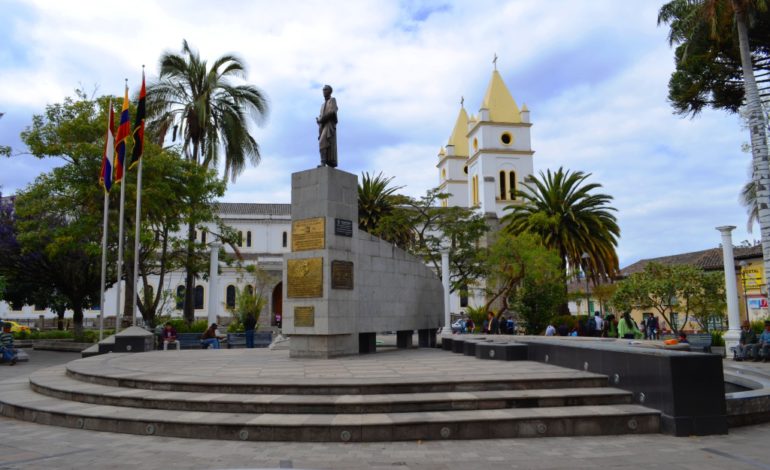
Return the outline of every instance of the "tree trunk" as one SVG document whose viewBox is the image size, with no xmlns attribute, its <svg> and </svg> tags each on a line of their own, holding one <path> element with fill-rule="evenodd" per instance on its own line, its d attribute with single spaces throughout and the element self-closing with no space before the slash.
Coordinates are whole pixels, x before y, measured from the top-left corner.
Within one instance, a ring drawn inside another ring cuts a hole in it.
<svg viewBox="0 0 770 470">
<path fill-rule="evenodd" d="M 83 331 L 83 309 L 81 303 L 76 303 L 73 307 L 73 334 L 76 339 L 82 337 Z"/>
<path fill-rule="evenodd" d="M 768 165 L 768 152 L 766 128 L 766 123 L 753 70 L 753 66 L 750 53 L 748 32 L 746 20 L 746 12 L 739 0 L 732 0 L 733 5 L 739 41 L 741 62 L 744 79 L 744 86 L 751 141 L 753 168 L 753 179 L 756 189 L 756 198 L 758 211 L 764 262 L 765 281 L 770 287 L 770 169 Z"/>
<path fill-rule="evenodd" d="M 189 324 L 194 321 L 194 274 L 194 254 L 195 232 L 195 225 L 193 221 L 190 221 L 188 227 L 188 234 L 186 260 L 186 269 L 185 288 L 183 308 L 183 313 L 185 321 Z"/>
<path fill-rule="evenodd" d="M 123 323 L 122 327 L 127 327 L 132 326 L 135 313 L 135 302 L 136 290 L 133 281 L 133 257 L 131 262 L 124 262 L 124 269 L 126 282 L 125 283 L 125 292 L 123 314 Z"/>
</svg>

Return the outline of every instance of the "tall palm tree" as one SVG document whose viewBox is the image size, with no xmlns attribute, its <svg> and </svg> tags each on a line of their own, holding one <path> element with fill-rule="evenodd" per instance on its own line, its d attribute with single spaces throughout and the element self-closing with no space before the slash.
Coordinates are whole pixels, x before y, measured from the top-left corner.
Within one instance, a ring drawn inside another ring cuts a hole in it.
<svg viewBox="0 0 770 470">
<path fill-rule="evenodd" d="M 729 28 L 730 33 L 737 35 L 738 41 L 745 96 L 745 107 L 750 133 L 752 154 L 753 174 L 752 180 L 755 188 L 764 259 L 765 280 L 770 284 L 770 164 L 768 160 L 767 118 L 763 109 L 755 76 L 748 35 L 748 25 L 754 13 L 766 11 L 768 3 L 764 0 L 673 0 L 660 9 L 659 22 L 672 23 L 672 28 L 669 39 L 672 44 L 684 42 L 701 28 L 708 27 L 715 38 L 732 21 L 734 28 Z M 669 14 L 686 12 L 686 22 L 673 23 Z"/>
<path fill-rule="evenodd" d="M 181 54 L 166 52 L 160 58 L 160 74 L 157 82 L 151 83 L 147 89 L 148 129 L 161 143 L 165 142 L 169 131 L 173 130 L 172 140 L 181 137 L 186 158 L 206 168 L 216 168 L 223 154 L 225 167 L 223 178 L 233 180 L 245 169 L 247 163 L 258 164 L 260 160 L 259 146 L 249 131 L 249 123 L 260 124 L 268 113 L 267 97 L 256 87 L 246 84 L 234 84 L 233 79 L 245 79 L 246 68 L 242 60 L 233 55 L 222 55 L 210 65 L 183 40 Z M 188 220 L 188 229 L 184 315 L 189 322 L 194 318 L 194 280 L 196 273 L 194 258 L 195 230 L 196 220 Z"/>
<path fill-rule="evenodd" d="M 395 193 L 404 186 L 389 186 L 394 177 L 384 177 L 381 172 L 374 177 L 365 171 L 361 177 L 361 181 L 358 186 L 358 202 L 359 228 L 406 250 L 413 241 L 415 236 L 411 220 L 403 211 L 403 206 L 409 202 L 409 198 Z"/>
<path fill-rule="evenodd" d="M 574 267 L 581 266 L 583 270 L 596 280 L 603 277 L 611 277 L 618 271 L 618 258 L 615 250 L 620 230 L 613 212 L 617 210 L 609 205 L 613 198 L 609 195 L 592 192 L 602 186 L 597 183 L 585 183 L 591 174 L 566 171 L 560 167 L 556 172 L 540 173 L 540 178 L 529 177 L 523 184 L 523 189 L 516 194 L 524 203 L 520 205 L 510 205 L 505 208 L 509 213 L 502 218 L 504 229 L 514 234 L 531 233 L 540 237 L 545 246 L 558 252 L 562 262 L 562 269 L 566 272 L 567 265 Z"/>
</svg>

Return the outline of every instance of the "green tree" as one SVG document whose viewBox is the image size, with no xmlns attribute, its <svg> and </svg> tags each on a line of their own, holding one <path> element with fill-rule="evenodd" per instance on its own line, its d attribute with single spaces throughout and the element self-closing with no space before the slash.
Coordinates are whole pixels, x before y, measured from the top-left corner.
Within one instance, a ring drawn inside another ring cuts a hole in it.
<svg viewBox="0 0 770 470">
<path fill-rule="evenodd" d="M 160 75 L 158 81 L 149 85 L 147 91 L 148 129 L 154 133 L 159 142 L 163 142 L 169 131 L 173 131 L 173 139 L 179 134 L 183 141 L 183 151 L 187 159 L 206 168 L 216 168 L 220 155 L 224 155 L 224 178 L 234 180 L 245 169 L 247 162 L 257 165 L 260 159 L 259 146 L 249 131 L 249 123 L 260 123 L 269 110 L 265 95 L 256 87 L 246 84 L 234 85 L 231 80 L 243 78 L 247 73 L 243 60 L 233 55 L 222 55 L 210 65 L 183 40 L 181 54 L 166 52 L 160 57 Z M 200 222 L 192 217 L 188 222 L 184 312 L 185 319 L 192 323 L 194 316 L 194 281 L 198 272 L 195 261 L 195 227 Z"/>
<path fill-rule="evenodd" d="M 715 319 L 723 319 L 725 316 L 726 302 L 724 274 L 717 272 L 701 272 L 699 279 L 699 286 L 689 300 L 689 305 L 692 315 L 705 332 L 710 332 L 710 322 Z"/>
<path fill-rule="evenodd" d="M 556 172 L 540 173 L 540 178 L 529 177 L 516 194 L 523 204 L 508 205 L 505 209 L 510 212 L 501 219 L 506 231 L 516 235 L 526 233 L 538 236 L 547 248 L 555 250 L 560 256 L 562 269 L 566 276 L 568 263 L 573 268 L 580 266 L 595 281 L 614 277 L 618 270 L 618 258 L 615 250 L 620 232 L 614 213 L 616 209 L 610 206 L 612 196 L 594 191 L 601 188 L 601 184 L 585 182 L 591 175 L 580 171 L 571 172 L 560 167 Z M 568 312 L 566 302 L 562 307 L 563 314 Z M 564 287 L 566 297 L 566 283 Z"/>
<path fill-rule="evenodd" d="M 768 32 L 768 15 L 766 0 L 674 0 L 662 6 L 658 21 L 668 23 L 670 27 L 669 42 L 677 45 L 677 63 L 687 64 L 689 46 L 707 42 L 719 44 L 731 43 L 730 49 L 739 58 L 745 112 L 750 133 L 754 188 L 756 192 L 756 199 L 760 201 L 758 215 L 765 261 L 764 266 L 766 280 L 770 283 L 770 205 L 766 204 L 770 197 L 770 163 L 768 159 L 767 121 L 755 75 L 755 63 L 766 69 L 769 65 Z M 753 49 L 749 36 L 749 30 L 752 20 L 764 20 L 764 26 L 754 30 L 755 37 L 766 38 L 763 40 L 752 44 L 761 44 Z M 704 61 L 717 61 L 717 54 L 705 56 Z M 698 74 L 703 75 L 708 71 L 708 67 Z"/>
<path fill-rule="evenodd" d="M 594 286 L 590 294 L 594 298 L 599 301 L 599 306 L 600 312 L 603 317 L 606 313 L 606 307 L 611 300 L 613 295 L 617 288 L 616 284 L 599 284 Z"/>
<path fill-rule="evenodd" d="M 380 221 L 392 213 L 396 204 L 397 196 L 396 192 L 404 186 L 389 186 L 394 177 L 386 177 L 381 173 L 373 176 L 366 172 L 361 174 L 361 180 L 358 185 L 358 220 L 359 228 L 369 233 L 377 235 L 380 227 Z"/>
</svg>

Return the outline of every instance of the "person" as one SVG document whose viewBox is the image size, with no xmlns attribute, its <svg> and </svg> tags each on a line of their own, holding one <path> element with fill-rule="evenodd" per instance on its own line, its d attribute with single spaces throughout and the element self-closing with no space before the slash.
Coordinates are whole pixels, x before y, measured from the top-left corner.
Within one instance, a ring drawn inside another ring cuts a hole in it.
<svg viewBox="0 0 770 470">
<path fill-rule="evenodd" d="M 736 349 L 736 354 L 735 361 L 741 361 L 752 358 L 757 356 L 757 336 L 751 327 L 749 321 L 743 321 L 742 324 L 739 342 Z"/>
<path fill-rule="evenodd" d="M 499 320 L 499 330 L 500 334 L 504 334 L 504 335 L 508 334 L 508 324 L 507 320 L 505 316 L 501 316 Z"/>
<path fill-rule="evenodd" d="M 321 166 L 337 167 L 337 145 L 336 126 L 338 122 L 337 115 L 338 109 L 336 99 L 331 96 L 333 91 L 331 86 L 325 85 L 323 88 L 324 103 L 321 108 L 320 115 L 316 119 L 319 129 L 319 148 L 321 160 Z"/>
<path fill-rule="evenodd" d="M 770 350 L 770 321 L 764 321 L 765 328 L 761 335 L 759 336 L 758 341 L 758 348 L 761 352 L 760 353 L 763 362 L 767 362 L 768 353 Z M 755 355 L 755 361 L 759 361 L 759 355 Z"/>
<path fill-rule="evenodd" d="M 557 329 L 557 332 L 558 336 L 568 336 L 570 331 L 570 329 L 568 325 L 563 321 Z"/>
<path fill-rule="evenodd" d="M 217 330 L 218 325 L 216 323 L 212 323 L 210 327 L 202 334 L 201 339 L 201 343 L 204 347 L 204 350 L 210 346 L 214 349 L 220 349 L 220 342 L 219 340 L 220 336 Z"/>
<path fill-rule="evenodd" d="M 475 327 L 475 325 L 473 321 L 470 316 L 468 316 L 466 322 L 466 329 L 470 334 L 474 333 Z"/>
<path fill-rule="evenodd" d="M 648 318 L 647 314 L 643 313 L 642 315 L 642 319 L 639 326 L 640 330 L 643 334 L 644 340 L 649 339 L 648 336 L 648 327 L 647 329 Z"/>
<path fill-rule="evenodd" d="M 277 327 L 280 328 L 282 327 L 282 314 L 280 313 L 276 313 L 275 316 L 275 322 Z"/>
<path fill-rule="evenodd" d="M 253 313 L 248 313 L 244 321 L 245 339 L 247 348 L 254 348 L 254 342 L 256 323 L 256 319 Z"/>
<path fill-rule="evenodd" d="M 508 334 L 511 335 L 515 335 L 516 333 L 516 324 L 513 318 L 513 316 L 509 316 L 508 320 L 507 321 L 507 326 Z"/>
<path fill-rule="evenodd" d="M 489 312 L 488 314 L 489 328 L 488 334 L 500 334 L 499 327 L 499 321 L 493 312 Z"/>
<path fill-rule="evenodd" d="M 608 314 L 604 322 L 605 328 L 605 337 L 616 338 L 618 337 L 618 323 L 616 318 L 614 314 Z"/>
<path fill-rule="evenodd" d="M 163 343 L 163 351 L 167 350 L 169 344 L 174 344 L 179 351 L 180 349 L 180 344 L 177 340 L 177 331 L 173 327 L 170 322 L 167 322 L 161 334 L 161 336 Z"/>
<path fill-rule="evenodd" d="M 592 333 L 593 336 L 600 337 L 602 336 L 603 326 L 604 326 L 602 317 L 601 316 L 599 311 L 595 311 L 594 316 L 595 328 Z"/>
<path fill-rule="evenodd" d="M 624 339 L 637 339 L 642 337 L 642 334 L 638 327 L 630 315 L 630 312 L 626 311 L 618 322 L 618 337 Z"/>
<path fill-rule="evenodd" d="M 551 324 L 548 324 L 548 325 L 545 331 L 545 336 L 555 336 L 556 332 L 556 331 L 555 327 Z"/>
<path fill-rule="evenodd" d="M 689 344 L 686 333 L 683 332 L 685 331 L 680 331 L 678 337 L 678 342 L 680 343 Z"/>
<path fill-rule="evenodd" d="M 13 341 L 13 336 L 11 332 L 11 323 L 2 323 L 2 333 L 0 333 L 0 358 L 4 362 L 9 362 L 9 366 L 13 366 L 17 363 L 18 355 L 18 351 L 14 348 Z"/>
</svg>

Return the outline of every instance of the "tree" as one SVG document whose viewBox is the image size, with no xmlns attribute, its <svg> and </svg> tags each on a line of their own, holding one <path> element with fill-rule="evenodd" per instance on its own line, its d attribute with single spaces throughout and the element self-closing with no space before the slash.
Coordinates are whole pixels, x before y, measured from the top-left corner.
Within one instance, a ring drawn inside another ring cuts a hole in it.
<svg viewBox="0 0 770 470">
<path fill-rule="evenodd" d="M 599 302 L 599 307 L 601 315 L 604 316 L 606 312 L 606 306 L 610 301 L 613 295 L 617 288 L 615 284 L 604 283 L 606 284 L 598 284 L 593 287 L 591 294 L 592 297 L 596 298 Z"/>
<path fill-rule="evenodd" d="M 701 279 L 704 273 L 697 268 L 687 265 L 667 265 L 656 263 L 648 263 L 642 272 L 633 274 L 627 278 L 619 282 L 611 301 L 615 308 L 622 312 L 634 309 L 653 309 L 662 316 L 671 329 L 677 331 L 677 322 L 673 321 L 673 313 L 684 313 L 685 317 L 681 324 L 682 329 L 687 323 L 694 304 L 692 300 L 702 294 L 704 288 Z"/>
<path fill-rule="evenodd" d="M 267 100 L 263 93 L 254 86 L 245 84 L 234 85 L 230 81 L 246 76 L 245 64 L 235 55 L 224 55 L 215 60 L 209 68 L 206 60 L 201 59 L 197 51 L 193 51 L 184 39 L 181 54 L 166 52 L 160 57 L 160 75 L 158 81 L 149 85 L 147 89 L 148 130 L 154 134 L 158 142 L 163 142 L 169 131 L 173 129 L 173 140 L 179 134 L 183 140 L 183 153 L 188 160 L 205 168 L 216 167 L 223 151 L 225 160 L 224 179 L 234 180 L 245 169 L 247 162 L 257 165 L 260 159 L 259 146 L 247 128 L 251 122 L 259 124 L 268 112 Z M 186 320 L 191 323 L 194 318 L 194 280 L 198 272 L 194 260 L 196 219 L 190 218 L 188 222 L 184 314 Z"/>
<path fill-rule="evenodd" d="M 696 320 L 703 330 L 709 333 L 711 322 L 715 319 L 724 319 L 726 307 L 725 285 L 724 274 L 717 272 L 701 272 L 699 280 L 700 285 L 694 294 L 690 299 L 689 303 L 693 318 Z"/>
<path fill-rule="evenodd" d="M 395 192 L 404 187 L 402 186 L 389 186 L 394 177 L 386 177 L 381 173 L 375 176 L 370 175 L 367 171 L 361 174 L 361 181 L 358 185 L 358 223 L 360 229 L 372 234 L 377 234 L 381 219 L 389 215 L 393 212 L 396 201 Z"/>
<path fill-rule="evenodd" d="M 755 186 L 764 259 L 764 267 L 766 282 L 770 283 L 770 203 L 770 163 L 768 157 L 767 122 L 754 72 L 755 62 L 766 67 L 769 49 L 765 46 L 754 50 L 754 58 L 749 38 L 749 25 L 758 17 L 765 19 L 768 14 L 765 0 L 703 0 L 687 2 L 683 0 L 674 0 L 663 6 L 658 21 L 671 24 L 670 44 L 688 45 L 695 42 L 706 33 L 712 41 L 719 43 L 730 40 L 734 46 L 737 42 L 745 103 L 745 108 L 751 140 L 753 171 L 752 176 Z M 768 34 L 768 29 L 766 25 L 759 34 Z M 685 58 L 686 47 L 678 58 Z"/>
</svg>

